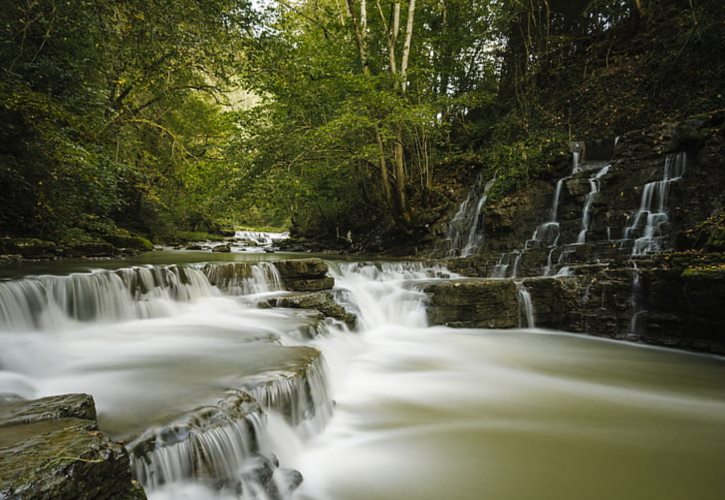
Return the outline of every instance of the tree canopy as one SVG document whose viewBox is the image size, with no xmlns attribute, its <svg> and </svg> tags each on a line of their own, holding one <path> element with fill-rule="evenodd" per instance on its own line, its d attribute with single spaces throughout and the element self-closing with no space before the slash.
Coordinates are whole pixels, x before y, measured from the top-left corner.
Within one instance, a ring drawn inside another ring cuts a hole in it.
<svg viewBox="0 0 725 500">
<path fill-rule="evenodd" d="M 285 0 L 261 2 L 242 0 L 21 0 L 0 11 L 0 121 L 0 233 L 38 235 L 59 239 L 121 228 L 163 239 L 178 230 L 207 230 L 234 224 L 289 226 L 300 234 L 334 239 L 349 233 L 386 232 L 400 238 L 418 238 L 445 210 L 455 196 L 449 184 L 453 172 L 470 165 L 499 172 L 495 196 L 546 173 L 547 160 L 562 153 L 575 134 L 610 133 L 667 115 L 689 113 L 722 105 L 723 56 L 712 63 L 711 52 L 723 53 L 723 6 L 720 1 L 636 0 Z"/>
</svg>

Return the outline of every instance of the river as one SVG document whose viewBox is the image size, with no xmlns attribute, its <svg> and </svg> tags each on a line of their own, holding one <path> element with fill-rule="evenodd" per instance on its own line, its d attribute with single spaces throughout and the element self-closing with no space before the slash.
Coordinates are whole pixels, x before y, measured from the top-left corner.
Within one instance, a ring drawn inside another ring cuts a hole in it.
<svg viewBox="0 0 725 500">
<path fill-rule="evenodd" d="M 86 392 L 95 396 L 101 431 L 128 442 L 171 423 L 235 390 L 262 380 L 296 401 L 286 418 L 269 411 L 255 425 L 256 439 L 265 457 L 278 457 L 281 468 L 300 470 L 305 480 L 296 491 L 281 496 L 301 500 L 438 499 L 540 499 L 575 500 L 644 499 L 721 500 L 725 489 L 725 362 L 720 358 L 536 329 L 500 330 L 461 330 L 427 326 L 425 298 L 415 285 L 447 276 L 445 269 L 424 267 L 420 264 L 331 262 L 337 299 L 360 316 L 356 332 L 334 322 L 316 323 L 306 311 L 258 307 L 259 301 L 285 293 L 265 262 L 274 256 L 254 255 L 261 270 L 246 281 L 220 290 L 209 283 L 209 271 L 199 261 L 247 258 L 178 252 L 148 256 L 149 260 L 52 263 L 6 268 L 0 286 L 0 392 L 28 398 L 71 392 Z M 151 498 L 235 498 L 234 489 L 212 489 L 209 482 L 191 476 L 176 462 L 159 467 L 168 480 L 143 482 Z M 227 472 L 245 478 L 246 499 L 256 490 L 244 472 L 246 445 L 224 447 L 221 440 L 208 440 Z M 307 374 L 315 379 L 304 402 L 293 394 L 301 388 L 282 384 L 312 357 L 310 347 L 320 350 L 325 359 L 310 363 Z M 138 285 L 154 274 L 158 286 Z M 149 472 L 149 466 L 136 465 L 137 474 Z"/>
</svg>

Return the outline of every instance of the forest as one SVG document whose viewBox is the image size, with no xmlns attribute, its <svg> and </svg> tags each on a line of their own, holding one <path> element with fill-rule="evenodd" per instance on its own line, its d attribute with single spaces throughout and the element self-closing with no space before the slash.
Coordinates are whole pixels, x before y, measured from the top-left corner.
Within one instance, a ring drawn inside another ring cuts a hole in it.
<svg viewBox="0 0 725 500">
<path fill-rule="evenodd" d="M 62 244 L 102 241 L 118 244 L 138 236 L 162 243 L 192 232 L 216 233 L 232 227 L 284 228 L 329 247 L 345 246 L 348 232 L 361 250 L 375 240 L 379 248 L 432 237 L 429 229 L 447 213 L 473 181 L 472 170 L 498 173 L 491 197 L 500 198 L 530 181 L 550 174 L 551 163 L 569 154 L 569 142 L 606 136 L 723 107 L 723 3 L 718 0 L 408 0 L 290 0 L 259 2 L 232 0 L 25 0 L 9 3 L 0 14 L 0 186 L 0 235 L 36 237 Z"/>
</svg>

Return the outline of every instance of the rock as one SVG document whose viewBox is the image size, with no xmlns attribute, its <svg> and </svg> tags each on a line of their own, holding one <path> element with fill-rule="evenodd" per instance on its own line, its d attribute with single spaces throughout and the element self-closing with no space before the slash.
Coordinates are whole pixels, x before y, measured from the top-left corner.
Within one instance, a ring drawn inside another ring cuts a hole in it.
<svg viewBox="0 0 725 500">
<path fill-rule="evenodd" d="M 0 408 L 0 424 L 7 425 L 23 424 L 71 417 L 94 421 L 96 417 L 94 401 L 91 396 L 83 394 L 73 394 L 47 397 L 35 400 L 23 400 L 3 404 Z"/>
<path fill-rule="evenodd" d="M 445 325 L 453 327 L 480 328 L 514 328 L 518 326 L 519 318 L 517 295 L 515 284 L 510 280 L 476 279 L 460 279 L 430 283 L 423 285 L 422 289 L 429 297 L 428 318 L 431 325 Z"/>
<path fill-rule="evenodd" d="M 199 251 L 204 250 L 204 247 L 202 245 L 198 244 L 189 244 L 183 249 L 193 251 Z"/>
<path fill-rule="evenodd" d="M 331 293 L 326 291 L 319 292 L 299 293 L 276 298 L 272 300 L 274 306 L 297 309 L 311 309 L 321 312 L 324 316 L 336 319 L 346 324 L 351 329 L 355 327 L 357 323 L 357 316 L 345 310 L 345 308 L 335 302 Z"/>
<path fill-rule="evenodd" d="M 283 278 L 293 278 L 291 279 L 322 276 L 326 275 L 328 271 L 328 266 L 324 261 L 318 258 L 311 258 L 307 259 L 293 259 L 274 262 Z"/>
<path fill-rule="evenodd" d="M 63 254 L 70 257 L 107 257 L 112 256 L 116 253 L 114 247 L 109 243 L 102 241 L 96 241 L 90 242 L 73 243 L 64 247 Z"/>
<path fill-rule="evenodd" d="M 231 247 L 227 244 L 223 244 L 221 245 L 217 245 L 212 248 L 212 252 L 217 253 L 230 253 L 231 251 Z"/>
<path fill-rule="evenodd" d="M 35 259 L 51 258 L 55 256 L 56 248 L 56 244 L 52 242 L 35 238 L 2 238 L 0 241 L 0 253 L 7 254 L 15 254 L 20 255 L 24 258 Z"/>
<path fill-rule="evenodd" d="M 311 258 L 309 259 L 295 259 L 278 261 L 274 263 L 278 270 L 288 290 L 292 291 L 309 292 L 328 290 L 334 287 L 334 278 L 327 276 L 328 268 L 327 264 L 319 258 Z"/>
<path fill-rule="evenodd" d="M 132 479 L 127 452 L 123 446 L 110 440 L 98 432 L 95 416 L 95 406 L 90 395 L 73 395 L 57 396 L 31 401 L 16 401 L 0 404 L 0 498 L 79 499 L 112 498 L 145 499 L 144 491 Z"/>
</svg>

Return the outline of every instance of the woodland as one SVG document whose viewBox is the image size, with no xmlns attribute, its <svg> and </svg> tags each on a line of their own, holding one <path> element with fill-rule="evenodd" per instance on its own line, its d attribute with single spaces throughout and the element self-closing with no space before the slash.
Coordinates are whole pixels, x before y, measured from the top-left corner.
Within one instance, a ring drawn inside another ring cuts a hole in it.
<svg viewBox="0 0 725 500">
<path fill-rule="evenodd" d="M 723 107 L 725 7 L 720 0 L 294 0 L 255 2 L 242 0 L 20 0 L 7 3 L 0 12 L 0 236 L 44 238 L 59 243 L 141 236 L 156 242 L 233 227 L 290 228 L 293 234 L 332 246 L 374 240 L 386 242 L 416 241 L 429 236 L 430 227 L 455 205 L 478 169 L 498 173 L 490 198 L 496 199 L 548 173 L 552 161 L 569 155 L 568 142 L 606 136 Z"/>
</svg>

